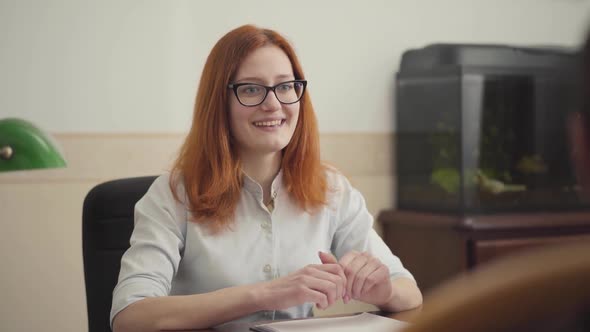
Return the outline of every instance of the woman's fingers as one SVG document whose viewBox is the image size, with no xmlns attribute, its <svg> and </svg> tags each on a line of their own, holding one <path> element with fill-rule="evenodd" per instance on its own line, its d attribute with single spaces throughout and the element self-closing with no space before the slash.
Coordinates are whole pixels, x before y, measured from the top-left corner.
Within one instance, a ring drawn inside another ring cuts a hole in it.
<svg viewBox="0 0 590 332">
<path fill-rule="evenodd" d="M 330 306 L 342 298 L 346 285 L 346 278 L 342 267 L 336 263 L 309 265 L 287 276 L 264 283 L 262 287 L 264 295 L 268 297 L 268 302 L 271 307 L 277 307 L 284 308 L 308 302 L 313 302 L 317 304 L 318 308 L 324 309 Z"/>
<path fill-rule="evenodd" d="M 330 284 L 324 284 L 327 288 L 323 288 L 322 290 L 326 291 L 329 298 L 329 304 L 331 305 L 337 301 L 338 299 L 342 298 L 345 287 L 346 280 L 342 268 L 337 265 L 335 266 L 309 266 L 304 269 L 304 272 L 308 275 L 317 278 L 317 279 L 330 282 Z"/>
<path fill-rule="evenodd" d="M 351 291 L 353 298 L 358 299 L 362 297 L 363 291 L 364 286 L 367 282 L 368 277 L 378 270 L 382 264 L 379 260 L 373 257 L 368 257 L 366 261 L 365 260 L 365 265 L 360 268 L 356 274 L 355 278 L 352 283 L 352 287 Z"/>
<path fill-rule="evenodd" d="M 344 270 L 344 273 L 346 277 L 346 293 L 349 299 L 352 298 L 356 298 L 352 290 L 357 274 L 360 269 L 366 265 L 368 259 L 367 255 L 361 253 L 355 252 L 350 252 L 344 256 L 341 260 L 340 264 Z"/>
<path fill-rule="evenodd" d="M 319 250 L 318 255 L 323 265 L 324 264 L 337 264 L 338 262 L 338 261 L 335 256 L 328 252 L 324 252 L 320 251 Z"/>
<path fill-rule="evenodd" d="M 367 277 L 363 285 L 361 292 L 361 294 L 365 294 L 371 290 L 371 288 L 375 286 L 381 282 L 390 282 L 389 268 L 383 264 L 382 264 Z"/>
<path fill-rule="evenodd" d="M 349 290 L 349 282 L 352 278 L 346 270 L 350 264 L 359 253 L 355 251 L 351 251 L 347 253 L 340 259 L 339 264 L 343 269 L 346 277 L 346 286 L 344 291 L 343 300 L 344 304 L 349 302 L 351 298 L 351 294 Z"/>
<path fill-rule="evenodd" d="M 318 265 L 309 265 L 303 268 L 290 278 L 297 296 L 298 302 L 315 302 L 320 309 L 324 309 L 333 304 L 339 299 L 342 298 L 345 287 L 345 276 L 342 268 L 337 264 L 322 264 Z M 323 294 L 324 298 L 318 298 L 317 293 Z"/>
<path fill-rule="evenodd" d="M 389 283 L 389 270 L 379 259 L 365 252 L 350 251 L 341 258 L 337 265 L 332 263 L 332 256 L 319 254 L 323 264 L 317 265 L 310 265 L 308 274 L 324 280 L 329 280 L 336 286 L 335 299 L 333 297 L 332 293 L 327 294 L 329 305 L 333 304 L 336 299 L 342 298 L 345 304 L 351 299 L 363 299 L 375 285 L 385 282 Z M 343 288 L 341 289 L 341 283 Z"/>
<path fill-rule="evenodd" d="M 351 299 L 359 299 L 363 298 L 364 294 L 376 284 L 384 281 L 387 282 L 389 275 L 388 268 L 380 262 L 380 260 L 365 252 L 361 253 L 355 251 L 351 251 L 342 257 L 339 263 L 343 267 L 346 278 L 346 294 L 344 297 L 344 302 L 346 303 Z"/>
<path fill-rule="evenodd" d="M 354 260 L 360 253 L 356 251 L 353 250 L 347 253 L 340 259 L 339 264 L 344 267 L 344 266 L 348 266 L 352 260 Z"/>
<path fill-rule="evenodd" d="M 319 309 L 324 309 L 330 306 L 329 286 L 325 284 L 330 282 L 312 277 L 308 276 L 302 276 L 302 282 L 296 285 L 297 298 L 299 303 L 310 302 L 315 302 Z"/>
<path fill-rule="evenodd" d="M 338 296 L 339 298 L 343 298 L 345 296 L 346 292 L 347 278 L 344 271 L 343 267 L 339 264 L 324 264 L 317 267 L 321 270 L 326 271 L 332 274 L 337 276 L 339 281 L 338 285 L 339 289 Z"/>
<path fill-rule="evenodd" d="M 340 264 L 336 263 L 334 264 L 316 264 L 308 265 L 308 267 L 312 267 L 317 269 L 331 273 L 340 277 L 344 280 L 346 280 L 346 278 L 343 267 Z"/>
<path fill-rule="evenodd" d="M 355 298 L 361 298 L 365 294 L 366 290 L 370 289 L 374 284 L 382 281 L 383 278 L 389 280 L 389 272 L 382 273 L 390 270 L 375 257 L 370 257 L 365 265 L 359 270 L 353 283 L 352 289 L 352 293 Z"/>
</svg>

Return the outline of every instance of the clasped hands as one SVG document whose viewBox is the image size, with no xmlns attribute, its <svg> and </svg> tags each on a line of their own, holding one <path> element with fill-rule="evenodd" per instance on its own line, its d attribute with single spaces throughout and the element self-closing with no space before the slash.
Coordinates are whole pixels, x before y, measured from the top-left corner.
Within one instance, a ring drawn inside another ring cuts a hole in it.
<svg viewBox="0 0 590 332">
<path fill-rule="evenodd" d="M 346 304 L 352 299 L 375 305 L 381 305 L 386 303 L 393 297 L 393 288 L 390 280 L 389 269 L 378 259 L 365 252 L 350 251 L 338 261 L 331 253 L 319 252 L 319 256 L 322 264 L 311 264 L 293 273 L 261 285 L 266 309 L 270 310 L 277 309 L 282 309 L 308 302 L 314 302 L 320 310 L 326 309 L 341 299 Z"/>
</svg>

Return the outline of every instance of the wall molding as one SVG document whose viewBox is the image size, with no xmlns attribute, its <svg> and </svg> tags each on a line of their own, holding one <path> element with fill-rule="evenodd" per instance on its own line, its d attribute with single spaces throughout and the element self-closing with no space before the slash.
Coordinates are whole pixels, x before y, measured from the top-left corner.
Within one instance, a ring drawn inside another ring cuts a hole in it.
<svg viewBox="0 0 590 332">
<path fill-rule="evenodd" d="M 186 134 L 174 133 L 58 133 L 53 135 L 63 152 L 68 163 L 68 168 L 0 173 L 0 184 L 11 183 L 31 183 L 80 182 L 99 182 L 117 178 L 160 174 L 169 170 Z M 323 160 L 335 166 L 349 177 L 368 176 L 393 176 L 393 145 L 394 133 L 330 133 L 321 135 L 320 141 Z"/>
</svg>

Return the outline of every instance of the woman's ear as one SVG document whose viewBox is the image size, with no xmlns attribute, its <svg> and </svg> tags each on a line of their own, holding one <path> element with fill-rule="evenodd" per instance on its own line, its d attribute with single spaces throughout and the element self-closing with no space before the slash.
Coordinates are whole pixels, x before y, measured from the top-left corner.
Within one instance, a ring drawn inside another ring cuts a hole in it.
<svg viewBox="0 0 590 332">
<path fill-rule="evenodd" d="M 582 191 L 585 195 L 586 198 L 590 199 L 590 129 L 587 115 L 579 112 L 571 114 L 568 119 L 568 123 L 571 148 L 572 162 L 576 175 L 578 183 L 582 187 Z"/>
</svg>

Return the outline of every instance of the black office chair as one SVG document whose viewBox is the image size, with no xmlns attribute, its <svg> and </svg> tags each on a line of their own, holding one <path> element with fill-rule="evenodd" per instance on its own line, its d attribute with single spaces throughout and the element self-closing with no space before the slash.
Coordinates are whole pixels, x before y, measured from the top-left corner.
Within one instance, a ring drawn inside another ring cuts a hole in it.
<svg viewBox="0 0 590 332">
<path fill-rule="evenodd" d="M 110 332 L 109 317 L 112 299 L 112 292 L 117 282 L 122 255 L 129 246 L 129 241 L 134 225 L 133 219 L 135 203 L 146 193 L 157 176 L 149 176 L 116 180 L 103 183 L 96 186 L 88 193 L 84 201 L 82 223 L 83 256 L 88 318 L 89 332 Z"/>
</svg>

